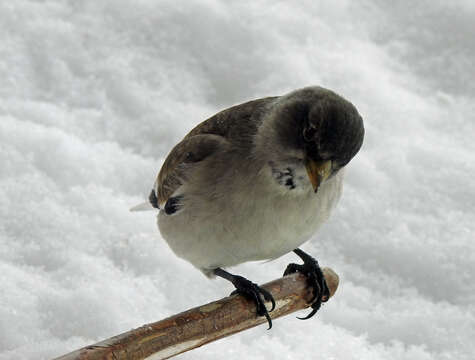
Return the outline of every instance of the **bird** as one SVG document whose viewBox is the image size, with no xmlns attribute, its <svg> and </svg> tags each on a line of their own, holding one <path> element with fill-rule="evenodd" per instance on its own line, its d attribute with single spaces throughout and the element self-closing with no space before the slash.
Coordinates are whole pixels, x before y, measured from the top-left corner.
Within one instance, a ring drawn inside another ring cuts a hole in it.
<svg viewBox="0 0 475 360">
<path fill-rule="evenodd" d="M 345 167 L 361 148 L 364 137 L 363 119 L 354 105 L 333 91 L 319 86 L 308 86 L 280 96 L 272 96 L 246 102 L 221 111 L 193 128 L 168 154 L 154 183 L 146 206 L 158 209 L 157 222 L 160 233 L 174 253 L 191 264 L 209 278 L 223 278 L 233 283 L 237 293 L 254 300 L 257 315 L 266 317 L 270 330 L 272 323 L 269 313 L 276 305 L 271 293 L 244 277 L 229 272 L 227 268 L 251 261 L 272 260 L 293 252 L 303 260 L 303 265 L 292 263 L 284 270 L 284 275 L 296 272 L 306 274 L 308 283 L 315 289 L 311 313 L 302 320 L 312 317 L 328 297 L 328 288 L 317 260 L 298 248 L 311 238 L 328 218 L 341 197 Z M 271 302 L 271 310 L 266 309 L 265 302 Z M 144 209 L 143 203 L 131 210 Z"/>
</svg>

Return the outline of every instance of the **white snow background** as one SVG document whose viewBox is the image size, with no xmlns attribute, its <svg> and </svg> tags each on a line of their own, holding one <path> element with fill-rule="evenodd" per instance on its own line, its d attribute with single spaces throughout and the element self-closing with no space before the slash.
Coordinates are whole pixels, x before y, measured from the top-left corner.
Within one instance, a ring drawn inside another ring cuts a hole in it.
<svg viewBox="0 0 475 360">
<path fill-rule="evenodd" d="M 128 208 L 144 200 L 168 151 L 195 125 L 223 108 L 259 97 L 284 94 L 296 88 L 317 84 L 334 90 L 353 102 L 365 119 L 366 137 L 362 150 L 348 166 L 344 195 L 330 222 L 303 248 L 339 273 L 342 281 L 335 297 L 311 320 L 301 321 L 292 316 L 275 321 L 271 332 L 262 326 L 181 355 L 180 359 L 473 359 L 475 355 L 475 131 L 474 127 L 475 11 L 474 1 L 216 1 L 91 0 L 87 1 L 2 1 L 0 6 L 0 359 L 47 359 L 229 294 L 234 288 L 223 280 L 208 280 L 191 266 L 173 255 L 157 231 L 154 212 L 130 213 Z M 231 270 L 261 283 L 280 277 L 287 263 L 298 260 L 290 254 L 270 263 L 247 263 Z"/>
</svg>

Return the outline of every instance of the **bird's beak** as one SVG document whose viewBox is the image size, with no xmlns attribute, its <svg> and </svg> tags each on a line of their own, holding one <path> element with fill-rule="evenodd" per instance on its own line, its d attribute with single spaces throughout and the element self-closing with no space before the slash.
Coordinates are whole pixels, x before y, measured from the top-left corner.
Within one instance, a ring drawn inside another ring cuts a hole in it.
<svg viewBox="0 0 475 360">
<path fill-rule="evenodd" d="M 332 160 L 320 161 L 315 161 L 307 157 L 306 162 L 306 169 L 311 183 L 316 194 L 318 189 L 322 182 L 328 178 L 331 173 L 332 167 Z"/>
</svg>

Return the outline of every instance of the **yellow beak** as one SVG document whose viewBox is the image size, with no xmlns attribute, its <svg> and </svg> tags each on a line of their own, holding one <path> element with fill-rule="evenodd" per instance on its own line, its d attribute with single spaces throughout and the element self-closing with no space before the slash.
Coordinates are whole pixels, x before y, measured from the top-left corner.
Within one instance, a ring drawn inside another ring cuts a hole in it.
<svg viewBox="0 0 475 360">
<path fill-rule="evenodd" d="M 307 157 L 306 162 L 306 170 L 315 193 L 317 193 L 318 189 L 322 182 L 328 178 L 331 173 L 332 165 L 332 160 L 322 161 L 315 161 Z"/>
</svg>

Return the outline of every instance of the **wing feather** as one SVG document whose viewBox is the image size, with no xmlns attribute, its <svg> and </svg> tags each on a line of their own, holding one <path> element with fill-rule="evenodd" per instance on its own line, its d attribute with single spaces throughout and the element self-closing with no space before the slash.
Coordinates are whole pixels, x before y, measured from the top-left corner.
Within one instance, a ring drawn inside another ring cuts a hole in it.
<svg viewBox="0 0 475 360">
<path fill-rule="evenodd" d="M 158 202 L 162 206 L 183 183 L 187 177 L 187 173 L 194 163 L 202 161 L 218 151 L 222 151 L 226 146 L 238 149 L 244 149 L 252 146 L 253 138 L 262 119 L 262 115 L 266 110 L 267 106 L 273 102 L 277 97 L 269 97 L 244 103 L 224 110 L 196 126 L 183 140 L 174 147 L 167 157 L 158 175 L 154 188 Z"/>
<path fill-rule="evenodd" d="M 227 142 L 226 139 L 218 135 L 208 134 L 201 134 L 187 137 L 175 146 L 167 157 L 158 175 L 155 189 L 159 204 L 163 205 L 168 199 L 183 183 L 187 178 L 187 172 L 195 164 L 210 156 L 221 148 L 225 146 Z"/>
</svg>

